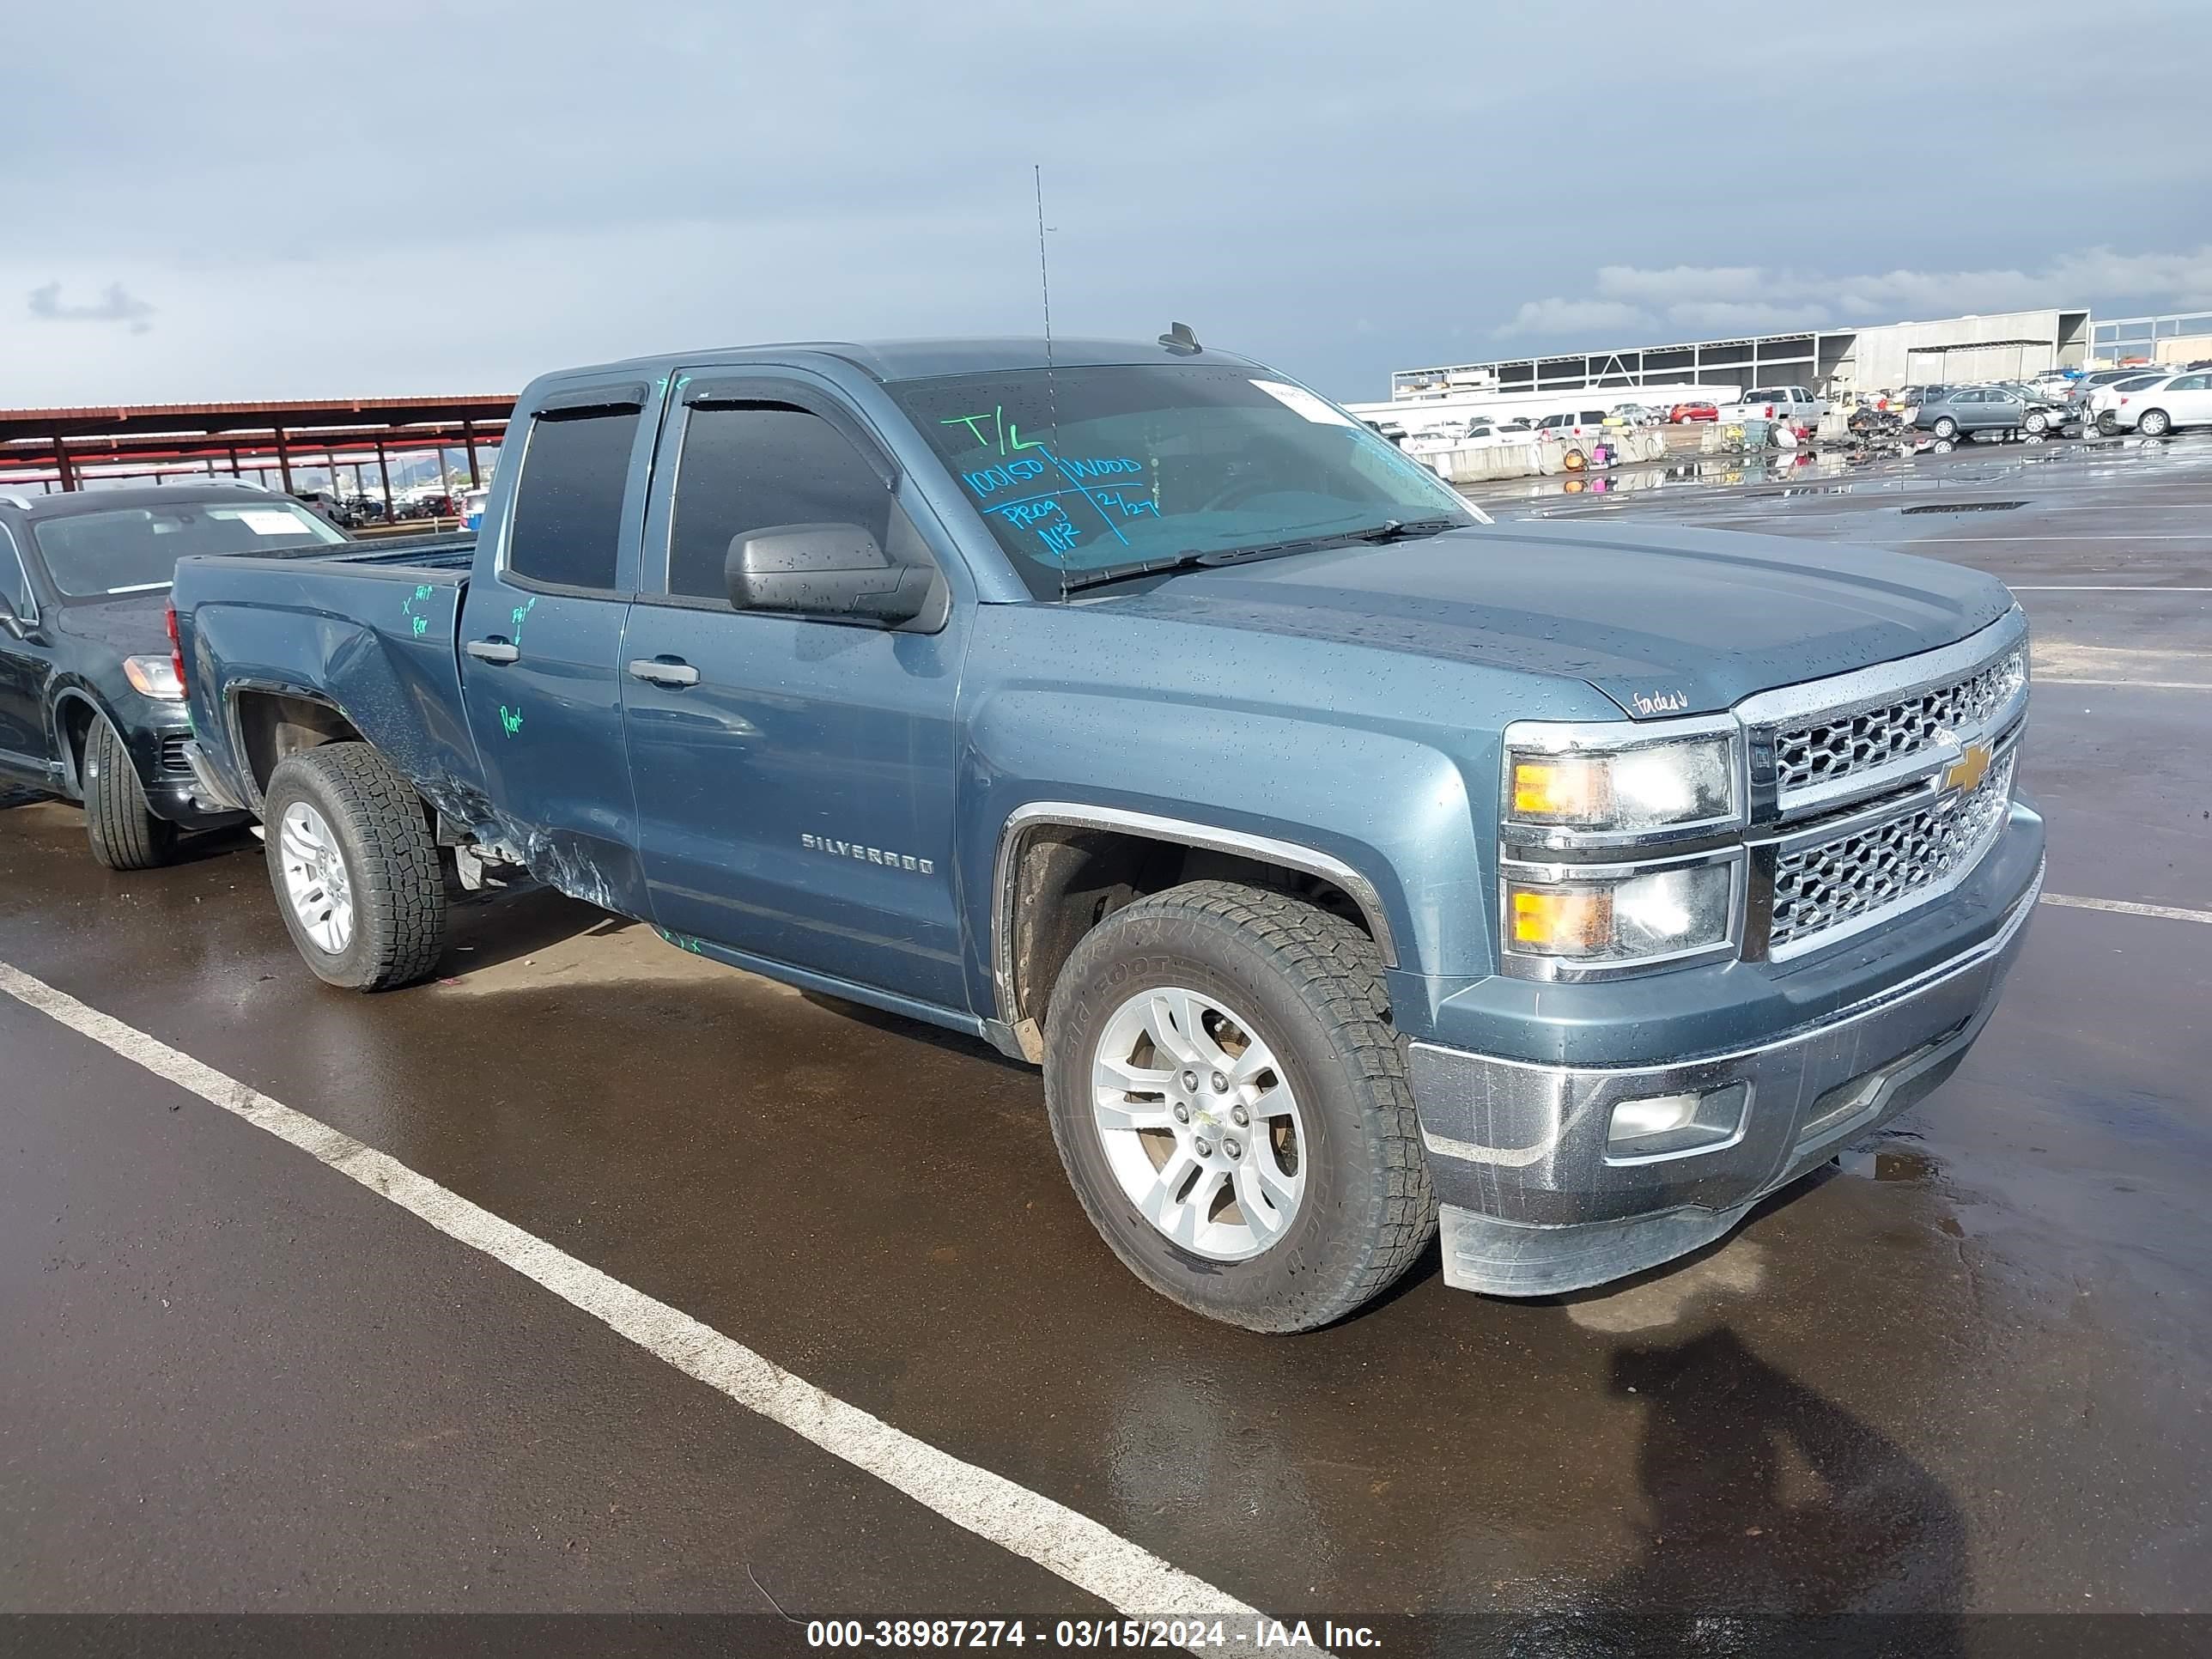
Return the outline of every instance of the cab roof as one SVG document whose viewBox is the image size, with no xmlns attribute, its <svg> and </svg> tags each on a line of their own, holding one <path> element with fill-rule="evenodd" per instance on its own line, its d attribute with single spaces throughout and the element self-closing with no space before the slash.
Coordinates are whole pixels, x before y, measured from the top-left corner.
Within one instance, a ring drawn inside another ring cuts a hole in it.
<svg viewBox="0 0 2212 1659">
<path fill-rule="evenodd" d="M 1054 368 L 1202 363 L 1253 368 L 1264 367 L 1246 358 L 1217 349 L 1172 350 L 1158 343 L 1087 337 L 1054 337 L 1049 344 L 1041 336 L 902 339 L 870 342 L 793 342 L 664 354 L 562 372 L 557 378 L 604 371 L 625 371 L 650 376 L 713 364 L 791 362 L 806 357 L 831 358 L 849 363 L 880 382 Z"/>
</svg>

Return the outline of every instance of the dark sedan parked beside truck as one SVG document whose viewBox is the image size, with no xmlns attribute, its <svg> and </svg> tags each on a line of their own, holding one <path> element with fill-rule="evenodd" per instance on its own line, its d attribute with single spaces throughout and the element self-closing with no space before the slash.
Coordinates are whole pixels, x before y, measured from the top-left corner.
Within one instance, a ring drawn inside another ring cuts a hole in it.
<svg viewBox="0 0 2212 1659">
<path fill-rule="evenodd" d="M 242 822 L 241 814 L 206 799 L 196 785 L 184 750 L 191 728 L 165 622 L 173 566 L 182 554 L 264 553 L 342 543 L 341 533 L 290 501 L 245 484 L 195 484 L 34 495 L 0 491 L 0 785 L 82 803 L 93 856 L 111 869 L 141 869 L 168 862 L 179 831 Z"/>
</svg>

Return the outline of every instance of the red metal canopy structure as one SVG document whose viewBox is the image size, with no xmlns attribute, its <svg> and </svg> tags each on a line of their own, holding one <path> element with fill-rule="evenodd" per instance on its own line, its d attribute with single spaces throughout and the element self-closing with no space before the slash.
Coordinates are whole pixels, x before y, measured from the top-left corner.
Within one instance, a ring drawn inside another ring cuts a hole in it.
<svg viewBox="0 0 2212 1659">
<path fill-rule="evenodd" d="M 514 395 L 414 397 L 17 410 L 0 410 L 0 483 L 73 490 L 92 482 L 276 471 L 286 491 L 293 489 L 295 466 L 326 470 L 334 482 L 349 466 L 358 493 L 368 494 L 364 469 L 374 465 L 389 514 L 392 504 L 389 464 L 392 456 L 436 453 L 442 472 L 447 452 L 464 453 L 471 483 L 482 482 L 478 452 L 501 443 L 515 400 Z"/>
</svg>

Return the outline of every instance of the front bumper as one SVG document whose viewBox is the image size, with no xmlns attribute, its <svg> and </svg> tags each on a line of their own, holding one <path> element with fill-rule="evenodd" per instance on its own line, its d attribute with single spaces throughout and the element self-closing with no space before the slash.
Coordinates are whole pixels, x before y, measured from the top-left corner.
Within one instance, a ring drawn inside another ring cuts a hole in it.
<svg viewBox="0 0 2212 1659">
<path fill-rule="evenodd" d="M 132 747 L 149 809 L 155 816 L 186 830 L 205 830 L 226 826 L 240 820 L 240 809 L 218 790 L 211 792 L 201 772 L 196 745 L 188 736 L 189 728 L 153 728 L 141 734 Z"/>
<path fill-rule="evenodd" d="M 1649 1061 L 1595 1067 L 1511 1060 L 1419 1042 L 1411 1045 L 1410 1073 L 1442 1211 L 1444 1278 L 1452 1285 L 1503 1296 L 1542 1296 L 1601 1284 L 1668 1261 L 1725 1234 L 1759 1200 L 1826 1160 L 1838 1146 L 1899 1114 L 1950 1076 L 1987 1020 L 2042 885 L 2041 824 L 2033 813 L 2016 806 L 2013 821 L 1968 885 L 1928 907 L 1988 916 L 1954 952 L 1819 1018 L 1758 1043 L 1701 1054 L 1694 1042 L 1668 1042 L 1670 1022 L 1656 1022 L 1641 1033 Z M 1614 1106 L 1623 1100 L 1694 1093 L 1733 1101 L 1734 1122 L 1725 1139 L 1693 1150 L 1631 1159 L 1608 1158 L 1607 1137 Z"/>
</svg>

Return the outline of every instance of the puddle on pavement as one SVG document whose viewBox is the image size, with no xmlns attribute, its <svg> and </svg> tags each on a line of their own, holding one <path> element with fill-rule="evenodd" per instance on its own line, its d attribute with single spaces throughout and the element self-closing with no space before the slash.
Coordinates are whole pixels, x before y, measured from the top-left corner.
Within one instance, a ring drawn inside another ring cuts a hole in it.
<svg viewBox="0 0 2212 1659">
<path fill-rule="evenodd" d="M 1620 1290 L 1571 1302 L 1566 1310 L 1570 1321 L 1586 1329 L 1613 1334 L 1650 1329 L 1674 1324 L 1699 1299 L 1708 1295 L 1739 1295 L 1754 1293 L 1764 1282 L 1768 1270 L 1765 1249 L 1745 1239 L 1732 1238 L 1714 1253 Z"/>
<path fill-rule="evenodd" d="M 1878 1148 L 1846 1151 L 1836 1160 L 1845 1173 L 1883 1182 L 1923 1183 L 1933 1180 L 1938 1173 L 1938 1164 L 1925 1154 L 1908 1149 L 1887 1146 Z"/>
<path fill-rule="evenodd" d="M 1989 447 L 1923 438 L 1915 441 L 1881 440 L 1845 447 L 1686 457 L 1662 463 L 1632 465 L 1606 471 L 1504 481 L 1461 489 L 1470 498 L 1486 504 L 1547 501 L 1564 497 L 1606 497 L 1683 488 L 1819 483 L 1823 493 L 1971 490 L 2021 476 L 2030 466 L 2094 463 L 2110 467 L 2152 461 L 2174 449 L 2174 441 L 2059 442 L 2031 437 L 2000 453 L 1978 453 Z M 2007 510 L 2028 505 L 2025 501 L 1948 507 L 1933 505 L 1905 510 L 1926 512 Z M 1957 453 L 1962 458 L 1935 472 L 1915 466 L 1919 457 Z"/>
</svg>

